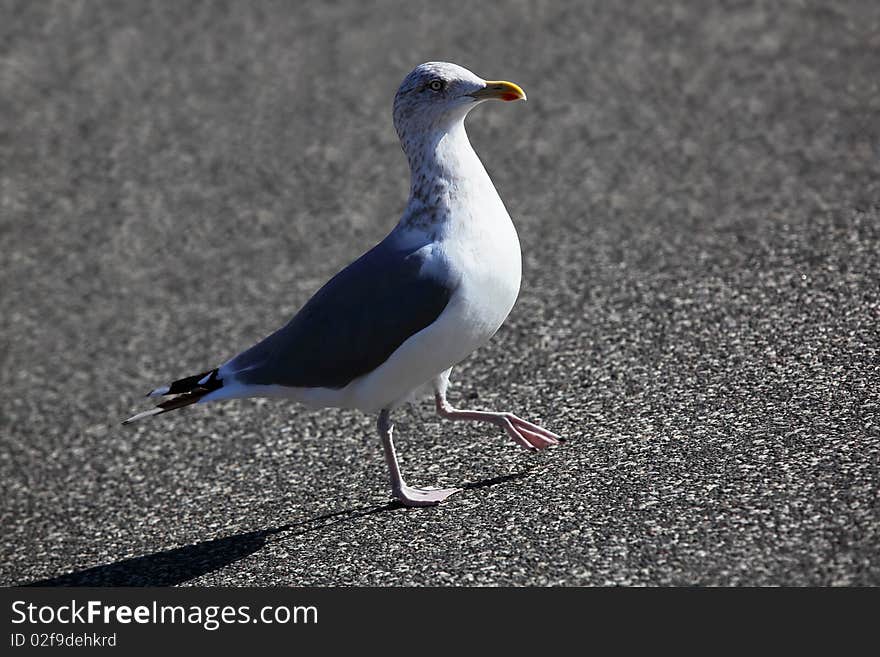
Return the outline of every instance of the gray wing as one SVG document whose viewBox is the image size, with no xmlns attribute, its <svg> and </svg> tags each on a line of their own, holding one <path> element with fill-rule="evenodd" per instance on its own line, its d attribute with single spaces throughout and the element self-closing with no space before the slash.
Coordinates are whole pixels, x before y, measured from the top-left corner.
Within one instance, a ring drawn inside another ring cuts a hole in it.
<svg viewBox="0 0 880 657">
<path fill-rule="evenodd" d="M 342 388 L 355 379 L 377 368 L 408 338 L 433 323 L 446 307 L 456 287 L 454 279 L 423 273 L 423 265 L 427 256 L 424 251 L 402 251 L 382 242 L 338 274 L 320 289 L 285 326 L 228 362 L 221 370 L 233 373 L 237 380 L 248 385 Z"/>
</svg>

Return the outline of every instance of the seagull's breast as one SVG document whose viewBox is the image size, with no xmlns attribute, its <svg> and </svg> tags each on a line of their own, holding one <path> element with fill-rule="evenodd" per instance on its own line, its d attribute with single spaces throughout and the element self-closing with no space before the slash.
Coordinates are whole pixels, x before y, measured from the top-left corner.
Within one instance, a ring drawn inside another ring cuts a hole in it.
<svg viewBox="0 0 880 657">
<path fill-rule="evenodd" d="M 460 284 L 450 305 L 459 313 L 460 331 L 468 336 L 469 353 L 486 342 L 497 331 L 512 309 L 519 292 L 521 280 L 521 256 L 519 240 L 513 223 L 493 187 L 490 194 L 458 210 L 462 216 L 451 225 L 446 246 L 447 258 L 459 276 Z"/>
</svg>

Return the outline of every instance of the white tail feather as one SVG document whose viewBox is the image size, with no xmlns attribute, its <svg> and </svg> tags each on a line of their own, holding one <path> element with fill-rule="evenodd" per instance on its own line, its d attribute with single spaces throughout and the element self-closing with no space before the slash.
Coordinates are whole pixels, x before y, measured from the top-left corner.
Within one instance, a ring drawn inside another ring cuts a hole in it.
<svg viewBox="0 0 880 657">
<path fill-rule="evenodd" d="M 142 419 L 162 413 L 164 409 L 160 407 L 158 407 L 139 413 L 127 419 L 122 422 L 123 425 L 127 425 Z"/>
</svg>

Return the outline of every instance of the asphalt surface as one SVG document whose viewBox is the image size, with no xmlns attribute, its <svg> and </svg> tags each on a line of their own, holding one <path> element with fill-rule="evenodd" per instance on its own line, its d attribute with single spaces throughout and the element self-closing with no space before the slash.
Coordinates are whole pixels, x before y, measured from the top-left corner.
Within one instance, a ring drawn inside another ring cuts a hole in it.
<svg viewBox="0 0 880 657">
<path fill-rule="evenodd" d="M 479 3 L 282 3 L 2 3 L 0 25 L 0 175 L 2 390 L 0 583 L 247 585 L 880 584 L 880 35 L 878 3 Z M 470 485 L 439 508 L 410 510 L 389 506 L 385 467 L 371 417 L 348 411 L 307 412 L 279 401 L 232 402 L 180 412 L 123 429 L 118 421 L 150 405 L 141 396 L 155 385 L 214 366 L 279 326 L 332 274 L 375 243 L 394 225 L 405 202 L 408 172 L 389 119 L 396 85 L 414 65 L 433 58 L 457 62 L 488 78 L 512 79 L 528 91 L 529 102 L 482 107 L 469 118 L 469 133 L 520 230 L 525 276 L 520 301 L 492 343 L 455 369 L 451 399 L 459 405 L 513 410 L 569 437 L 565 446 L 530 456 L 490 427 L 441 423 L 426 401 L 396 416 L 404 474 L 415 485 Z"/>
</svg>

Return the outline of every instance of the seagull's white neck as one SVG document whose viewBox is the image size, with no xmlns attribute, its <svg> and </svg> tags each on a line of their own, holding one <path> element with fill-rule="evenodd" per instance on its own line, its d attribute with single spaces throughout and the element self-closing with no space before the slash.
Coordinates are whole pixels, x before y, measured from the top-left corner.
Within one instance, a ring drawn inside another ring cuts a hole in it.
<svg viewBox="0 0 880 657">
<path fill-rule="evenodd" d="M 411 192 L 418 192 L 425 187 L 426 181 L 430 182 L 432 178 L 440 178 L 450 181 L 463 180 L 476 169 L 486 173 L 473 149 L 466 133 L 463 120 L 458 120 L 447 126 L 439 127 L 428 132 L 424 132 L 413 138 L 402 138 L 401 144 L 409 162 L 411 173 Z"/>
<path fill-rule="evenodd" d="M 462 208 L 472 203 L 500 202 L 493 184 L 470 143 L 462 117 L 449 124 L 426 131 L 420 131 L 417 135 L 401 134 L 401 144 L 409 162 L 411 173 L 410 198 L 401 223 L 413 227 L 425 228 L 432 224 L 442 224 L 452 216 L 459 215 Z"/>
</svg>

